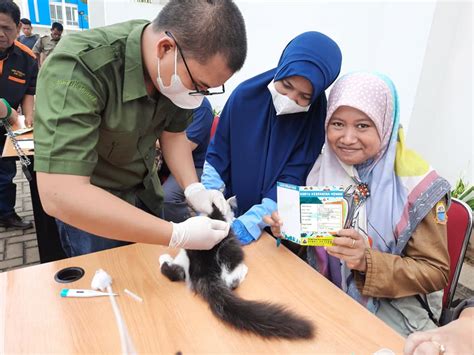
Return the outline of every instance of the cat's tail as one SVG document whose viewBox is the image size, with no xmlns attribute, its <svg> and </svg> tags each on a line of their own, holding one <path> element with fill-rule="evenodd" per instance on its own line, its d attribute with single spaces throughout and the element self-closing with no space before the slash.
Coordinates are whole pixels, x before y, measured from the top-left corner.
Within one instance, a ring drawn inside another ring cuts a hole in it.
<svg viewBox="0 0 474 355">
<path fill-rule="evenodd" d="M 215 316 L 222 320 L 236 329 L 250 332 L 266 338 L 309 339 L 313 337 L 315 330 L 313 324 L 309 321 L 295 314 L 282 306 L 266 302 L 245 300 L 235 295 L 225 284 L 222 279 L 218 278 L 213 279 L 205 278 L 201 278 L 194 286 L 196 292 L 206 300 Z"/>
</svg>

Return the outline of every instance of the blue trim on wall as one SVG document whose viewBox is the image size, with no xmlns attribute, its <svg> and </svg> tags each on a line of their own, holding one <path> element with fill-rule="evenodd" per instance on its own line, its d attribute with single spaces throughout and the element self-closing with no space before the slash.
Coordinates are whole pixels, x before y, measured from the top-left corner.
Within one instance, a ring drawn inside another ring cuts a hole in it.
<svg viewBox="0 0 474 355">
<path fill-rule="evenodd" d="M 39 21 L 36 17 L 35 13 L 34 0 L 28 0 L 28 7 L 32 24 L 51 26 L 52 21 L 51 21 L 49 8 L 50 0 L 36 0 L 38 5 Z M 64 2 L 71 4 L 76 4 L 78 8 L 78 23 L 79 29 L 89 29 L 88 12 L 88 8 L 87 4 L 80 0 L 67 0 Z M 51 1 L 60 3 L 62 0 Z"/>
<path fill-rule="evenodd" d="M 88 16 L 89 16 L 88 11 L 88 7 L 87 3 L 85 3 L 79 0 L 75 0 L 78 5 L 78 20 L 79 28 L 84 29 L 89 29 L 89 25 Z"/>
</svg>

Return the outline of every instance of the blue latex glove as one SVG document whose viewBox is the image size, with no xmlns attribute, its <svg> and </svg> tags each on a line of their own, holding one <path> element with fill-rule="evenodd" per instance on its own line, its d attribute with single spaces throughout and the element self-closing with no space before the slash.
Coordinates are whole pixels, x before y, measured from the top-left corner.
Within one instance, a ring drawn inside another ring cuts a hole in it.
<svg viewBox="0 0 474 355">
<path fill-rule="evenodd" d="M 225 188 L 225 184 L 219 174 L 213 166 L 206 161 L 204 163 L 203 170 L 201 178 L 201 182 L 207 190 L 218 190 L 222 192 L 223 192 Z"/>
<path fill-rule="evenodd" d="M 246 245 L 249 244 L 255 240 L 245 227 L 242 222 L 241 222 L 237 219 L 235 219 L 231 227 L 233 229 L 234 233 L 239 241 L 242 245 Z"/>
<path fill-rule="evenodd" d="M 248 244 L 259 238 L 263 229 L 268 225 L 263 222 L 263 216 L 272 214 L 277 208 L 276 202 L 268 198 L 264 198 L 261 204 L 255 205 L 244 214 L 235 220 L 232 225 L 233 230 L 240 242 L 244 245 Z"/>
</svg>

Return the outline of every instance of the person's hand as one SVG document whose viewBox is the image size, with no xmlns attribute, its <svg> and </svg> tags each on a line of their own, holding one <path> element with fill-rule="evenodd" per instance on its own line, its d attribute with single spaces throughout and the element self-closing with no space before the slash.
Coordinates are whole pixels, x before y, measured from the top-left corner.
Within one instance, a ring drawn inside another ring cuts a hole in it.
<svg viewBox="0 0 474 355">
<path fill-rule="evenodd" d="M 228 203 L 221 192 L 217 190 L 206 190 L 203 184 L 199 183 L 191 183 L 184 191 L 184 193 L 187 201 L 196 212 L 204 213 L 208 215 L 212 213 L 212 204 L 214 204 L 221 212 L 225 217 L 229 212 L 230 208 Z"/>
<path fill-rule="evenodd" d="M 325 248 L 329 255 L 333 256 L 345 261 L 348 268 L 362 272 L 366 272 L 367 268 L 365 252 L 366 248 L 366 243 L 364 237 L 355 230 L 353 229 L 343 229 L 335 233 L 338 235 L 333 240 L 333 245 Z"/>
<path fill-rule="evenodd" d="M 29 128 L 33 126 L 33 116 L 29 115 L 27 116 L 25 116 L 25 124 L 27 128 Z"/>
<path fill-rule="evenodd" d="M 180 247 L 186 249 L 206 250 L 210 249 L 218 243 L 228 235 L 230 226 L 227 222 L 216 220 L 203 216 L 199 216 L 190 218 L 183 222 L 179 223 L 172 223 L 173 227 L 172 237 L 169 244 L 170 247 Z"/>
<path fill-rule="evenodd" d="M 460 318 L 446 325 L 438 328 L 422 332 L 416 332 L 411 334 L 406 340 L 404 350 L 404 355 L 413 355 L 466 354 L 474 354 L 474 342 L 473 338 L 474 326 L 474 320 L 472 315 L 465 317 L 462 313 Z M 474 312 L 474 308 L 463 309 L 463 313 L 467 311 Z"/>
<path fill-rule="evenodd" d="M 11 113 L 8 119 L 8 121 L 10 124 L 10 125 L 14 126 L 18 124 L 18 113 L 15 109 L 11 108 Z"/>
<path fill-rule="evenodd" d="M 272 233 L 275 237 L 281 238 L 285 238 L 284 237 L 281 232 L 281 225 L 282 227 L 283 223 L 281 220 L 277 211 L 274 211 L 271 216 L 267 215 L 263 217 L 263 221 L 270 226 Z"/>
<path fill-rule="evenodd" d="M 19 125 L 18 114 L 16 110 L 12 108 L 11 114 L 9 118 L 9 122 L 12 126 Z"/>
<path fill-rule="evenodd" d="M 6 118 L 8 118 L 10 124 L 12 125 L 16 122 L 17 118 L 17 112 L 12 108 L 11 107 L 7 100 L 1 97 L 0 98 L 0 109 L 1 107 L 0 114 L 0 125 L 2 124 L 2 120 Z M 9 112 L 8 112 L 10 109 L 10 115 Z"/>
<path fill-rule="evenodd" d="M 446 354 L 446 352 L 443 352 L 444 347 L 445 346 L 433 341 L 426 341 L 417 345 L 416 349 L 412 352 L 408 354 L 419 355 L 439 355 Z"/>
</svg>

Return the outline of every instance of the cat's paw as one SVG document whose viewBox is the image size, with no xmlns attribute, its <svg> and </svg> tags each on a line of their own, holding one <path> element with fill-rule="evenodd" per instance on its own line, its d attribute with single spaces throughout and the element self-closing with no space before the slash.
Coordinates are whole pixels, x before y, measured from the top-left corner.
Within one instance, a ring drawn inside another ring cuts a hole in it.
<svg viewBox="0 0 474 355">
<path fill-rule="evenodd" d="M 165 276 L 171 281 L 181 281 L 185 280 L 185 270 L 179 265 L 173 264 L 166 262 L 161 266 L 161 273 Z"/>
<path fill-rule="evenodd" d="M 237 267 L 238 271 L 238 276 L 239 284 L 244 281 L 245 278 L 248 272 L 248 267 L 243 263 Z"/>
<path fill-rule="evenodd" d="M 223 271 L 221 276 L 224 281 L 226 284 L 230 289 L 234 289 L 238 287 L 243 281 L 248 272 L 248 268 L 245 264 L 241 263 L 235 269 L 230 272 L 226 271 L 228 270 Z"/>
<path fill-rule="evenodd" d="M 169 263 L 169 264 L 173 263 L 173 258 L 168 254 L 164 254 L 159 257 L 160 268 L 161 267 L 162 267 L 164 263 Z"/>
<path fill-rule="evenodd" d="M 180 265 L 173 263 L 174 259 L 168 254 L 164 254 L 159 257 L 160 266 L 160 270 L 162 274 L 172 281 L 180 281 L 185 280 L 185 272 L 184 268 Z"/>
</svg>

